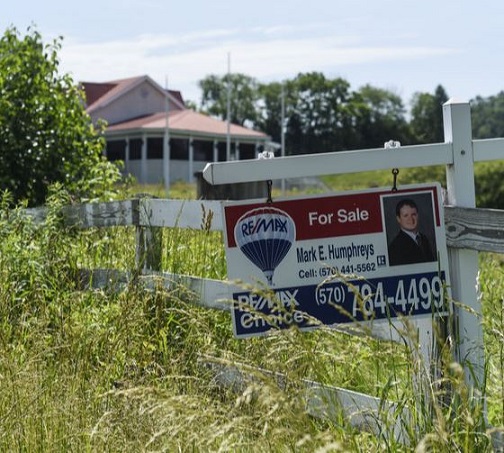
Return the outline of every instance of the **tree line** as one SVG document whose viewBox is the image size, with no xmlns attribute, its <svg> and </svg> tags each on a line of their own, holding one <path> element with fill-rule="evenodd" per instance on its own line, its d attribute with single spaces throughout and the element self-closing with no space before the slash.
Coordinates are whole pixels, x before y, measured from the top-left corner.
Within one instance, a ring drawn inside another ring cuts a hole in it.
<svg viewBox="0 0 504 453">
<path fill-rule="evenodd" d="M 59 55 L 62 37 L 46 45 L 36 29 L 30 27 L 24 36 L 14 27 L 9 27 L 0 39 L 0 191 L 11 195 L 13 204 L 24 200 L 30 207 L 44 203 L 53 185 L 61 184 L 75 201 L 105 200 L 115 195 L 120 175 L 119 167 L 105 159 L 103 152 L 105 145 L 103 123 L 93 124 L 85 109 L 84 93 L 70 76 L 59 72 Z M 270 135 L 273 141 L 280 143 L 282 134 L 282 116 L 287 154 L 313 153 L 382 147 L 385 142 L 392 139 L 405 144 L 444 142 L 442 126 L 442 104 L 449 98 L 443 87 L 439 85 L 433 93 L 417 93 L 413 98 L 409 119 L 402 98 L 389 91 L 368 85 L 353 91 L 348 81 L 341 78 L 330 79 L 317 71 L 298 75 L 289 81 L 264 84 L 244 74 L 210 75 L 199 82 L 202 93 L 200 106 L 192 106 L 208 114 L 225 120 L 227 116 L 228 86 L 231 94 L 231 122 L 260 130 Z M 487 98 L 477 97 L 472 101 L 473 137 L 478 138 L 504 137 L 504 92 Z M 494 165 L 486 174 L 481 192 L 492 198 L 484 201 L 486 205 L 504 206 L 504 191 L 500 190 L 502 172 Z"/>
<path fill-rule="evenodd" d="M 353 91 L 349 82 L 339 77 L 331 79 L 319 72 L 301 73 L 291 79 L 281 82 L 261 83 L 253 77 L 240 73 L 231 73 L 223 76 L 209 75 L 200 81 L 201 97 L 200 106 L 190 105 L 202 112 L 223 120 L 227 120 L 229 92 L 230 122 L 260 130 L 269 135 L 274 142 L 281 143 L 283 122 L 286 154 L 290 155 L 382 147 L 385 142 L 392 139 L 400 141 L 402 145 L 444 142 L 442 106 L 450 97 L 442 85 L 437 86 L 433 93 L 419 92 L 413 95 L 408 112 L 401 97 L 389 90 L 366 85 Z M 477 97 L 471 101 L 473 133 L 474 138 L 504 137 L 504 90 L 498 94 L 487 98 Z"/>
</svg>

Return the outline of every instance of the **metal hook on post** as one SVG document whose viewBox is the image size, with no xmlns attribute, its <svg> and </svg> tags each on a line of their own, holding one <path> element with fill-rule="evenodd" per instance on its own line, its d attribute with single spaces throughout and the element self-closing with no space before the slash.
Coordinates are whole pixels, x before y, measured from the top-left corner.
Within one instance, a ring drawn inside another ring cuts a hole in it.
<svg viewBox="0 0 504 453">
<path fill-rule="evenodd" d="M 393 168 L 392 171 L 393 177 L 393 181 L 392 192 L 396 192 L 397 190 L 397 176 L 399 172 L 399 169 L 397 168 Z"/>
<path fill-rule="evenodd" d="M 387 149 L 394 148 L 398 148 L 402 145 L 399 141 L 389 140 L 390 141 L 384 143 L 384 148 Z M 393 168 L 392 171 L 393 177 L 393 181 L 392 192 L 396 192 L 397 190 L 397 176 L 399 173 L 399 169 L 397 168 Z"/>
<path fill-rule="evenodd" d="M 268 203 L 272 203 L 273 202 L 272 197 L 272 188 L 273 182 L 272 180 L 268 180 L 266 181 L 267 187 L 267 198 L 266 202 Z M 274 152 L 270 151 L 262 151 L 264 152 L 258 154 L 258 159 L 273 159 L 274 157 Z"/>
<path fill-rule="evenodd" d="M 267 183 L 267 198 L 266 202 L 268 203 L 272 203 L 273 202 L 272 197 L 272 184 L 273 184 L 272 180 L 267 180 L 266 185 Z"/>
</svg>

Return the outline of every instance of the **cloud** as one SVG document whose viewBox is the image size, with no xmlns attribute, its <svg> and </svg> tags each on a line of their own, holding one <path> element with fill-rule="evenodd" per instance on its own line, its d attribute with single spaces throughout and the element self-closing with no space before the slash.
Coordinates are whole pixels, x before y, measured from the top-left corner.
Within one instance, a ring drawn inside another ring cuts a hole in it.
<svg viewBox="0 0 504 453">
<path fill-rule="evenodd" d="M 326 28 L 308 24 L 303 32 L 285 26 L 247 29 L 218 29 L 182 35 L 158 34 L 143 34 L 131 39 L 94 43 L 81 42 L 70 39 L 65 40 L 60 54 L 62 71 L 72 74 L 76 81 L 105 81 L 145 74 L 149 75 L 163 86 L 167 76 L 170 88 L 180 90 L 186 99 L 197 100 L 199 96 L 198 81 L 210 74 L 223 74 L 227 73 L 228 53 L 231 61 L 231 71 L 244 73 L 265 82 L 290 78 L 301 72 L 318 71 L 331 74 L 340 73 L 345 68 L 361 65 L 434 58 L 456 53 L 456 49 L 414 45 L 415 40 L 400 39 L 401 45 L 387 45 L 370 42 L 359 36 L 339 35 Z"/>
</svg>

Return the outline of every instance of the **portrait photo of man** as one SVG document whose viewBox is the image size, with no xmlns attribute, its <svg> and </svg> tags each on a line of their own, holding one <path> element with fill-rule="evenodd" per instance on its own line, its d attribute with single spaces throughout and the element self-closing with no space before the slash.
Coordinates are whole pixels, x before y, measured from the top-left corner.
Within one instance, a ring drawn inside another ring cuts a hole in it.
<svg viewBox="0 0 504 453">
<path fill-rule="evenodd" d="M 395 205 L 395 219 L 396 225 L 394 229 L 396 232 L 388 244 L 388 257 L 390 266 L 394 266 L 437 261 L 437 255 L 435 244 L 431 243 L 435 240 L 433 233 L 426 234 L 422 229 L 427 227 L 427 223 L 432 224 L 432 212 L 429 213 L 431 217 L 427 220 L 423 219 L 417 203 L 413 198 L 401 198 Z"/>
</svg>

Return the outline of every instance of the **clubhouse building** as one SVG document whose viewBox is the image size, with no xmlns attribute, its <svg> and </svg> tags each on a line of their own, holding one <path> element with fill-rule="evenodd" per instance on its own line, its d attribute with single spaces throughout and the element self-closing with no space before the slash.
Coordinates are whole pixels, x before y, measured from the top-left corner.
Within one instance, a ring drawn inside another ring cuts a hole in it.
<svg viewBox="0 0 504 453">
<path fill-rule="evenodd" d="M 207 163 L 231 160 L 256 159 L 259 152 L 271 146 L 270 137 L 264 133 L 216 119 L 187 108 L 179 91 L 165 90 L 148 75 L 101 83 L 81 82 L 86 96 L 86 110 L 94 122 L 102 119 L 108 123 L 105 133 L 106 143 L 106 156 L 110 161 L 119 160 L 124 161 L 124 173 L 132 175 L 142 184 L 170 183 L 179 180 L 192 182 L 196 172 L 201 172 Z"/>
</svg>

